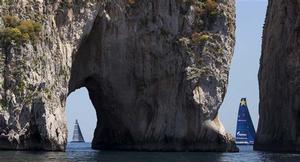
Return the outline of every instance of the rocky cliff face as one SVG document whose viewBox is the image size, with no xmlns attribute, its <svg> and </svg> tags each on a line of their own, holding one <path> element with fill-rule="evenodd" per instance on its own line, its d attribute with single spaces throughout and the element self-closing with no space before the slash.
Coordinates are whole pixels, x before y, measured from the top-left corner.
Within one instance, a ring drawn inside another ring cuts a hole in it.
<svg viewBox="0 0 300 162">
<path fill-rule="evenodd" d="M 68 94 L 80 87 L 87 87 L 91 99 L 97 113 L 98 120 L 92 147 L 96 149 L 159 150 L 223 151 L 235 151 L 236 147 L 231 136 L 227 134 L 218 118 L 218 110 L 226 92 L 229 67 L 233 52 L 235 23 L 235 11 L 234 0 L 201 0 L 166 0 L 162 1 L 152 0 L 71 1 L 67 0 L 40 1 L 13 0 L 2 2 L 0 10 L 2 16 L 1 28 L 0 93 L 0 149 L 27 149 L 64 150 L 66 142 L 65 100 Z"/>
<path fill-rule="evenodd" d="M 266 22 L 264 29 L 261 63 L 259 74 L 260 94 L 260 116 L 258 130 L 254 148 L 258 150 L 287 151 L 300 151 L 300 77 L 300 47 L 300 36 L 299 38 L 300 30 L 300 0 L 294 0 L 288 1 L 284 0 L 269 0 Z"/>
<path fill-rule="evenodd" d="M 41 1 L 12 0 L 8 1 L 1 1 L 1 43 L 0 54 L 1 58 L 0 65 L 0 131 L 0 149 L 33 149 L 56 150 L 64 150 L 67 136 L 67 132 L 65 116 L 65 102 L 68 92 L 68 86 L 70 75 L 70 71 L 72 64 L 72 57 L 79 45 L 83 37 L 89 33 L 99 9 L 96 2 L 88 1 L 83 2 L 79 1 L 74 2 L 64 1 Z"/>
</svg>

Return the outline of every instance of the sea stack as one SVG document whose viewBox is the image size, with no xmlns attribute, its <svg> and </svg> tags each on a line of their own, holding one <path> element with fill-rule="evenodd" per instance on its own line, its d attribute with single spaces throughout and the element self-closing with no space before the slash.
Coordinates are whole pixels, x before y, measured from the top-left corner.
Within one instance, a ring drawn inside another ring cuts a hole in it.
<svg viewBox="0 0 300 162">
<path fill-rule="evenodd" d="M 296 152 L 300 152 L 300 58 L 300 48 L 299 44 L 300 40 L 299 34 L 300 28 L 300 8 L 299 10 L 300 0 L 269 0 L 269 3 L 263 35 L 262 53 L 259 74 L 260 101 L 259 108 L 259 122 L 254 149 L 259 150 L 273 151 Z"/>
<path fill-rule="evenodd" d="M 81 87 L 87 87 L 92 102 L 96 110 L 98 120 L 92 145 L 94 149 L 143 150 L 150 151 L 237 151 L 233 138 L 227 134 L 218 117 L 218 111 L 226 93 L 228 78 L 228 74 L 235 42 L 235 0 L 229 0 L 119 0 L 109 1 L 99 0 L 77 1 L 51 1 L 41 0 L 33 2 L 28 0 L 3 1 L 0 10 L 1 15 L 0 24 L 1 30 L 0 73 L 0 149 L 20 149 L 65 150 L 67 134 L 65 114 L 65 102 L 68 94 Z"/>
</svg>

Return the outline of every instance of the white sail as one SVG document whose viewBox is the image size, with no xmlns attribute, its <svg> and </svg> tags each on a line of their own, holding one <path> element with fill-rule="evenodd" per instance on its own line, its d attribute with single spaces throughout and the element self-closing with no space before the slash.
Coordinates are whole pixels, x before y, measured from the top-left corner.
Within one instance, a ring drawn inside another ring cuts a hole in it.
<svg viewBox="0 0 300 162">
<path fill-rule="evenodd" d="M 76 118 L 75 122 L 73 134 L 73 137 L 72 142 L 85 142 L 81 132 L 79 124 L 77 119 Z"/>
</svg>

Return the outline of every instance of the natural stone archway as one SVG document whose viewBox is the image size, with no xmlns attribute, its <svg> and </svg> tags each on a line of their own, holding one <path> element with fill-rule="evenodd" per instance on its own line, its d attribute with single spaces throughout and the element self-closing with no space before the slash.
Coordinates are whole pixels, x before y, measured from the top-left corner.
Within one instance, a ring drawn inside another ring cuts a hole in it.
<svg viewBox="0 0 300 162">
<path fill-rule="evenodd" d="M 15 8 L 3 7 L 3 12 L 9 13 L 20 13 L 19 17 L 31 18 L 28 13 L 37 13 L 43 16 L 40 20 L 44 26 L 39 42 L 25 43 L 21 46 L 12 44 L 2 47 L 4 71 L 0 73 L 4 84 L 1 88 L 1 96 L 6 105 L 1 105 L 0 148 L 5 149 L 29 149 L 64 150 L 66 142 L 66 129 L 64 115 L 65 101 L 67 94 L 83 86 L 87 87 L 92 102 L 97 112 L 98 121 L 92 146 L 96 149 L 109 149 L 181 151 L 185 150 L 200 151 L 236 151 L 233 139 L 226 133 L 218 118 L 218 110 L 223 100 L 227 86 L 229 66 L 233 52 L 235 23 L 234 0 L 222 1 L 208 1 L 204 2 L 171 0 L 164 1 L 150 0 L 129 1 L 121 0 L 111 1 L 89 1 L 84 3 L 75 1 L 58 1 L 50 3 L 42 1 L 27 11 L 23 11 L 21 7 L 34 6 L 30 2 L 24 3 L 17 1 Z M 18 60 L 25 60 L 21 72 L 25 76 L 16 80 L 16 70 L 11 65 L 19 67 Z M 13 88 L 25 80 L 21 88 Z M 28 96 L 28 102 L 23 101 Z"/>
<path fill-rule="evenodd" d="M 85 142 L 91 142 L 93 138 L 95 127 L 96 129 L 97 119 L 95 109 L 89 97 L 89 95 L 88 91 L 86 87 L 81 87 L 83 88 L 77 89 L 70 94 L 68 96 L 66 102 L 66 108 L 65 113 L 66 111 L 67 127 L 68 131 L 67 138 L 68 140 L 67 149 L 70 142 L 72 143 L 74 134 L 74 128 L 76 121 L 77 120 L 80 126 L 81 131 Z"/>
</svg>

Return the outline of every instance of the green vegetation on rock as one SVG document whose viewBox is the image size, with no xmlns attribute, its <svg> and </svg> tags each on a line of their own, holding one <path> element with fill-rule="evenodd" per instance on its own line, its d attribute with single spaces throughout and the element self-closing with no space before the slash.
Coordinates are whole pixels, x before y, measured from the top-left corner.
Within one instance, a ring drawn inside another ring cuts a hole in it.
<svg viewBox="0 0 300 162">
<path fill-rule="evenodd" d="M 136 4 L 137 0 L 127 0 L 127 2 L 129 5 L 133 5 Z"/>
<path fill-rule="evenodd" d="M 217 2 L 214 0 L 206 0 L 205 7 L 207 11 L 210 15 L 214 15 L 217 14 Z"/>
<path fill-rule="evenodd" d="M 1 42 L 6 43 L 10 43 L 13 41 L 17 43 L 24 43 L 30 41 L 35 42 L 38 40 L 39 34 L 42 30 L 42 25 L 39 23 L 35 21 L 31 20 L 20 20 L 16 17 L 7 15 L 2 17 L 5 27 L 4 29 L 0 30 L 0 38 Z"/>
<path fill-rule="evenodd" d="M 209 35 L 202 33 L 198 33 L 196 32 L 192 34 L 191 38 L 193 43 L 198 43 L 205 42 L 210 38 Z"/>
<path fill-rule="evenodd" d="M 0 100 L 0 107 L 2 107 L 2 109 L 5 109 L 3 110 L 7 109 L 7 108 L 9 104 L 7 100 L 5 99 L 7 98 L 3 98 L 1 99 Z"/>
</svg>

